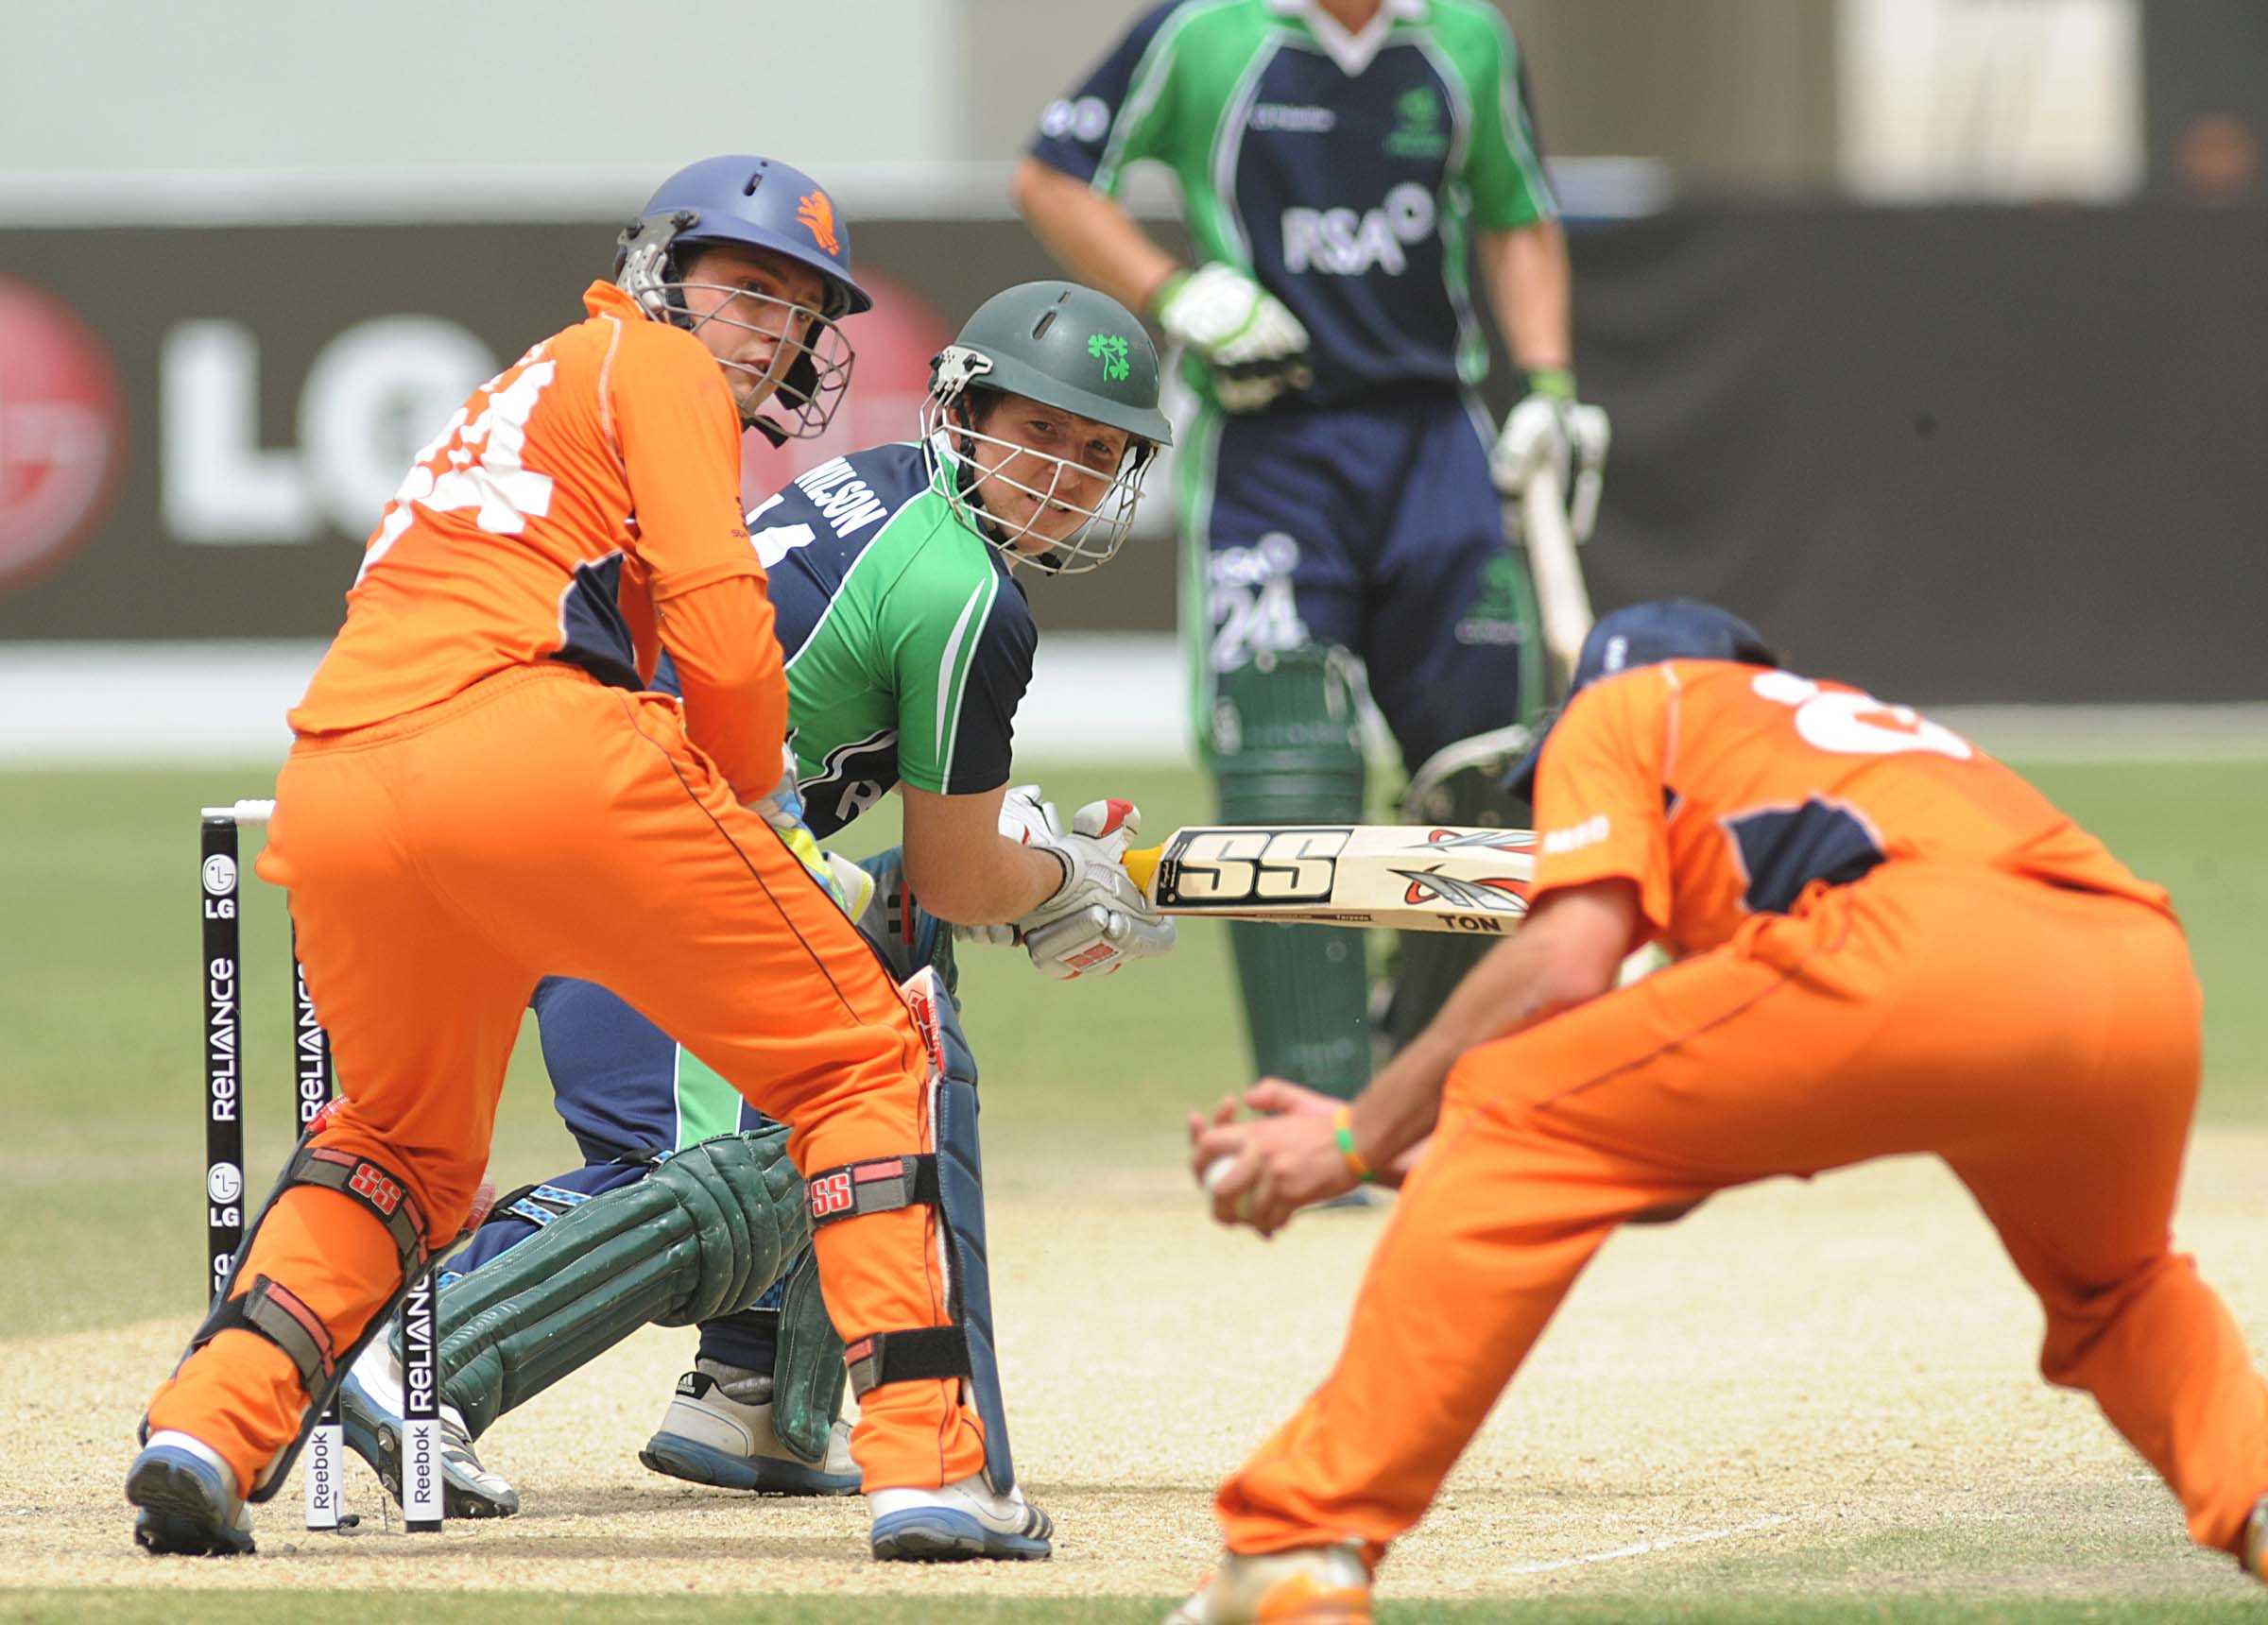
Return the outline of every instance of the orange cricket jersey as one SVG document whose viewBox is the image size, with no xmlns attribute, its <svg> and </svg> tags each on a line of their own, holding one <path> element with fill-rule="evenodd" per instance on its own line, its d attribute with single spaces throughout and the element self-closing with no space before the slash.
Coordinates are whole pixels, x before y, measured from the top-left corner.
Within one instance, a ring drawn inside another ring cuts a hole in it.
<svg viewBox="0 0 2268 1625">
<path fill-rule="evenodd" d="M 2064 886 L 2127 897 L 2172 915 L 2166 891 L 2139 880 L 2021 778 L 1951 731 L 1903 706 L 1886 705 L 1848 686 L 1732 662 L 1677 659 L 1620 673 L 1578 693 L 1550 734 L 1537 778 L 1537 894 L 1615 877 L 1637 882 L 1644 934 L 1681 955 L 1725 943 L 1752 914 L 1788 912 L 1812 882 L 1848 883 L 1881 863 L 1914 858 L 1976 862 Z"/>
<path fill-rule="evenodd" d="M 571 662 L 613 687 L 644 688 L 656 659 L 655 622 L 672 597 L 733 577 L 754 577 L 761 601 L 764 573 L 745 529 L 739 493 L 740 421 L 716 362 L 692 334 L 647 318 L 625 293 L 601 282 L 584 294 L 589 318 L 540 343 L 473 394 L 415 463 L 369 539 L 343 626 L 289 721 L 301 735 L 350 730 L 436 703 L 505 668 L 553 659 Z M 762 637 L 772 637 L 769 605 L 759 603 Z"/>
</svg>

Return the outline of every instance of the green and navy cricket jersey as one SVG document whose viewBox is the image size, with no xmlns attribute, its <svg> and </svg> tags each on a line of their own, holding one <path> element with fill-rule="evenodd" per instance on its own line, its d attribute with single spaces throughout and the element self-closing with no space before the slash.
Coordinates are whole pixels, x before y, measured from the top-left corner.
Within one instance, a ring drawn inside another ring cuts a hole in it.
<svg viewBox="0 0 2268 1625">
<path fill-rule="evenodd" d="M 766 570 L 790 692 L 790 741 L 810 829 L 822 839 L 845 826 L 900 782 L 939 794 L 972 794 L 999 788 L 1009 781 L 1013 718 L 1029 680 L 1038 634 L 1024 596 L 998 551 L 956 520 L 919 445 L 902 442 L 852 453 L 809 470 L 748 515 L 748 532 Z"/>
<path fill-rule="evenodd" d="M 1399 385 L 1476 384 L 1486 372 L 1486 351 L 1468 285 L 1470 228 L 1511 230 L 1556 214 L 1543 170 L 1517 43 L 1488 0 L 1385 0 L 1383 32 L 1366 61 L 1342 32 L 1311 25 L 1312 0 L 1175 0 L 1145 14 L 1072 95 L 1048 107 L 1030 152 L 1039 160 L 1115 196 L 1127 166 L 1144 158 L 1164 162 L 1179 181 L 1187 225 L 1203 257 L 1245 268 L 1293 311 L 1310 332 L 1314 382 L 1302 398 L 1330 405 Z"/>
</svg>

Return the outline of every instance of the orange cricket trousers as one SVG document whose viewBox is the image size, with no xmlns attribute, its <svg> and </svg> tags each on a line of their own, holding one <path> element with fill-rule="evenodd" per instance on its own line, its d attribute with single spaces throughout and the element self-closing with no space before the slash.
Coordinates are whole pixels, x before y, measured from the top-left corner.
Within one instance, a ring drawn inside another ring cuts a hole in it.
<svg viewBox="0 0 2268 1625">
<path fill-rule="evenodd" d="M 1791 916 L 1758 916 L 1727 945 L 1465 1054 L 1449 1077 L 1439 1128 L 1371 1258 L 1340 1363 L 1302 1408 L 1218 1493 L 1228 1548 L 1246 1553 L 1359 1539 L 1372 1562 L 1420 1516 L 1585 1264 L 1618 1223 L 1650 1208 L 1778 1174 L 1803 1175 L 1891 1154 L 1936 1153 L 1971 1190 L 2047 1311 L 2041 1369 L 2050 1381 L 2084 1390 L 2180 1497 L 2195 1542 L 2230 1550 L 2268 1480 L 2268 1393 L 2224 1303 L 2170 1247 L 2170 1223 L 2200 1070 L 2200 996 L 2178 925 L 2133 901 L 2057 888 L 1979 865 L 1894 861 L 1847 888 L 1813 887 Z"/>
<path fill-rule="evenodd" d="M 931 1149 L 925 1050 L 894 986 L 836 904 L 685 736 L 675 701 L 605 687 L 567 665 L 507 671 L 431 707 L 359 731 L 301 739 L 284 770 L 261 875 L 286 886 L 311 995 L 333 1041 L 342 1093 L 316 1141 L 369 1159 L 404 1179 L 427 1217 L 429 1244 L 446 1246 L 463 1224 L 487 1160 L 496 1102 L 529 995 L 541 975 L 578 977 L 611 988 L 791 1130 L 790 1149 L 799 1168 L 826 1167 Z M 343 1352 L 401 1284 L 398 1253 L 375 1216 L 337 1191 L 301 1186 L 285 1193 L 259 1227 L 235 1281 L 240 1291 L 266 1274 L 313 1309 Z M 189 1359 L 150 1402 L 149 1427 L 183 1430 L 223 1454 L 247 1488 L 296 1435 L 306 1401 L 296 1370 L 279 1348 L 250 1331 L 225 1330 Z M 830 1316 L 850 1335 L 948 1323 L 934 1210 L 918 1206 L 826 1226 L 816 1240 Z M 980 1469 L 982 1427 L 950 1380 L 879 1387 L 867 1394 L 851 1446 L 868 1487 L 935 1487 Z"/>
</svg>

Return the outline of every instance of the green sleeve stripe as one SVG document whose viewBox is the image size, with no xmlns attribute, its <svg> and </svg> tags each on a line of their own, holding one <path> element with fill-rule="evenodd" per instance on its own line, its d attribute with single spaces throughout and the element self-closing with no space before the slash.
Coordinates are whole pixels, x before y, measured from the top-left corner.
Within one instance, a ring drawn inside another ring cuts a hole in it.
<svg viewBox="0 0 2268 1625">
<path fill-rule="evenodd" d="M 1472 213 L 1471 189 L 1462 177 L 1478 124 L 1469 83 L 1434 35 L 1420 32 L 1415 42 L 1444 86 L 1451 109 L 1452 145 L 1445 163 L 1439 225 L 1443 245 L 1443 288 L 1457 321 L 1456 363 L 1460 379 L 1469 385 L 1486 376 L 1487 362 L 1486 338 L 1475 314 L 1469 266 L 1469 224 Z"/>
<path fill-rule="evenodd" d="M 1262 74 L 1281 48 L 1279 38 L 1272 34 L 1247 61 L 1225 102 L 1213 133 L 1210 166 L 1211 200 L 1216 211 L 1216 255 L 1247 271 L 1252 268 L 1252 256 L 1235 184 L 1235 166 Z"/>
<path fill-rule="evenodd" d="M 1114 195 L 1127 145 L 1171 80 L 1175 43 L 1193 14 L 1205 7 L 1185 7 L 1160 27 L 1136 68 L 1127 92 L 1107 139 L 1104 152 L 1090 183 L 1092 190 Z"/>
<path fill-rule="evenodd" d="M 1222 415 L 1216 404 L 1200 399 L 1188 435 L 1186 448 L 1177 453 L 1173 473 L 1182 540 L 1182 572 L 1179 586 L 1179 627 L 1189 676 L 1191 737 L 1201 758 L 1210 760 L 1213 685 L 1211 652 L 1213 636 L 1210 601 L 1210 536 Z"/>
<path fill-rule="evenodd" d="M 967 600 L 945 647 L 940 663 L 935 754 L 939 765 L 940 792 L 951 785 L 953 751 L 957 743 L 957 729 L 968 667 L 973 659 L 978 639 L 968 637 L 972 619 L 980 629 L 998 590 L 998 573 L 990 568 Z"/>
<path fill-rule="evenodd" d="M 1415 41 L 1443 84 L 1451 108 L 1452 145 L 1445 162 L 1444 174 L 1452 179 L 1461 175 L 1472 143 L 1475 120 L 1470 88 L 1435 38 L 1426 33 Z"/>
<path fill-rule="evenodd" d="M 1518 95 L 1520 55 L 1518 44 L 1502 14 L 1490 7 L 1488 16 L 1498 35 L 1501 58 L 1498 90 L 1503 138 L 1522 176 L 1537 219 L 1556 218 L 1558 212 L 1556 201 L 1536 148 L 1533 128 L 1526 108 Z"/>
</svg>

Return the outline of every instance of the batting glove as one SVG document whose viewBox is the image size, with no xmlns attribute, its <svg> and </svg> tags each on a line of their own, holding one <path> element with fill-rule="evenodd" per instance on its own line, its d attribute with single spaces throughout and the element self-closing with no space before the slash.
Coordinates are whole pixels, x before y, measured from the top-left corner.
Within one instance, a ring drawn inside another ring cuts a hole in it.
<svg viewBox="0 0 2268 1625">
<path fill-rule="evenodd" d="M 1289 309 L 1245 273 L 1218 261 L 1167 280 L 1154 303 L 1157 319 L 1169 338 L 1202 354 L 1211 369 L 1216 397 L 1227 411 L 1245 412 L 1263 408 L 1288 390 L 1306 388 L 1314 380 L 1307 359 L 1309 334 Z"/>
<path fill-rule="evenodd" d="M 1112 973 L 1129 960 L 1162 955 L 1176 944 L 1175 923 L 1154 912 L 1123 866 L 1124 853 L 1142 824 L 1137 807 L 1116 799 L 1091 803 L 1076 812 L 1066 830 L 1052 805 L 1039 800 L 1036 792 L 1013 791 L 1004 801 L 1004 831 L 1010 818 L 1007 802 L 1023 797 L 1016 814 L 1028 845 L 1046 847 L 1066 864 L 1066 880 L 1056 893 L 1015 924 L 1036 967 L 1057 980 Z"/>
<path fill-rule="evenodd" d="M 1564 369 L 1540 369 L 1529 375 L 1530 391 L 1511 411 L 1489 455 L 1490 475 L 1498 490 L 1506 497 L 1521 497 L 1538 470 L 1552 470 L 1570 506 L 1572 534 L 1578 543 L 1587 539 L 1594 529 L 1605 459 L 1612 434 L 1604 409 L 1578 402 L 1573 375 Z"/>
</svg>

